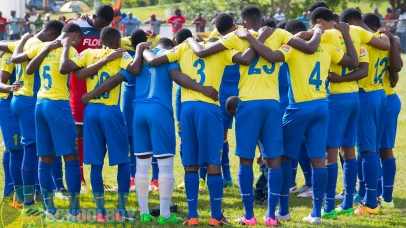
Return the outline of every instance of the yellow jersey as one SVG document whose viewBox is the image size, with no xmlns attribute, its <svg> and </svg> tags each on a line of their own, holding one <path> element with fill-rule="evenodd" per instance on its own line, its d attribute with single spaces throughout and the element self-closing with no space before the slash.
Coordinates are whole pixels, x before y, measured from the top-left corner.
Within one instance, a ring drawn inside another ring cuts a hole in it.
<svg viewBox="0 0 406 228">
<path fill-rule="evenodd" d="M 222 36 L 218 31 L 216 28 L 210 33 L 209 38 L 209 39 L 212 38 L 220 39 Z M 237 29 L 241 29 L 245 27 L 242 26 L 240 25 L 239 24 Z"/>
<path fill-rule="evenodd" d="M 356 26 L 351 26 L 349 31 L 352 41 L 357 53 L 359 53 L 359 62 L 368 62 L 368 58 L 365 55 L 365 50 L 361 50 L 361 45 L 368 43 L 372 38 L 372 34 L 360 27 Z M 344 39 L 340 31 L 336 29 L 332 29 L 330 30 L 326 30 L 321 39 L 321 43 L 327 43 L 331 44 L 339 49 L 345 53 L 347 53 L 346 46 Z M 356 80 L 351 82 L 333 83 L 329 83 L 329 94 L 342 94 L 347 93 L 358 92 L 359 88 Z M 332 63 L 330 66 L 330 71 L 342 76 L 349 74 L 357 68 L 349 68 L 341 66 L 337 64 Z"/>
<path fill-rule="evenodd" d="M 383 89 L 383 78 L 387 70 L 388 59 L 389 55 L 389 51 L 382 51 L 369 45 L 366 45 L 366 49 L 368 53 L 369 61 L 368 76 L 358 81 L 358 86 L 366 92 L 369 92 Z M 373 34 L 380 39 L 380 34 L 378 33 Z"/>
<path fill-rule="evenodd" d="M 122 70 L 125 70 L 130 63 L 132 62 L 132 58 L 129 54 L 125 52 L 122 57 L 108 63 L 103 66 L 97 73 L 90 77 L 86 78 L 86 84 L 88 93 L 89 92 L 95 89 L 100 85 L 107 79 L 114 76 Z M 98 61 L 113 51 L 113 49 L 105 48 L 100 49 L 86 49 L 76 57 L 74 57 L 71 59 L 76 65 L 80 67 L 84 67 L 89 66 Z M 120 99 L 121 88 L 121 84 L 113 89 L 89 101 L 93 103 L 103 104 L 108 106 L 119 105 Z"/>
<path fill-rule="evenodd" d="M 10 85 L 10 82 L 14 83 L 15 79 L 15 70 L 14 72 L 15 65 L 11 60 L 12 53 L 6 52 L 5 52 L 1 58 L 1 68 L 0 70 L 6 72 L 10 73 L 10 78 L 7 82 L 7 83 L 5 84 Z M 7 99 L 11 97 L 11 94 L 9 93 L 0 93 L 0 99 Z"/>
<path fill-rule="evenodd" d="M 238 89 L 239 87 L 239 99 L 243 101 L 258 100 L 263 100 L 270 99 L 279 101 L 279 93 L 278 76 L 280 67 L 280 63 L 271 63 L 259 56 L 248 66 L 240 65 L 240 79 Z M 281 29 L 276 29 L 272 35 L 265 40 L 264 44 L 273 50 L 277 50 L 281 45 L 289 42 L 294 36 L 290 33 Z M 248 41 L 240 39 L 235 33 L 229 33 L 218 41 L 228 49 L 232 49 L 243 52 L 250 47 L 250 43 Z M 251 32 L 256 38 L 257 32 Z"/>
<path fill-rule="evenodd" d="M 130 37 L 123 37 L 125 38 L 121 38 L 121 48 L 127 51 L 134 52 L 135 52 L 134 48 L 132 46 Z M 149 45 L 151 50 L 155 48 L 159 40 L 165 36 L 157 35 L 155 37 L 151 38 L 152 37 L 147 37 L 147 41 L 146 41 Z M 131 53 L 130 54 L 131 56 Z"/>
<path fill-rule="evenodd" d="M 238 52 L 234 50 L 227 50 L 202 59 L 195 55 L 187 43 L 183 43 L 166 52 L 166 55 L 170 62 L 178 61 L 178 62 L 183 73 L 187 75 L 196 82 L 205 86 L 211 86 L 218 91 L 220 87 L 222 77 L 226 66 L 234 64 L 232 60 L 233 56 Z M 190 101 L 200 101 L 212 104 L 219 105 L 219 102 L 217 102 L 208 97 L 205 96 L 201 93 L 181 87 L 181 102 Z"/>
<path fill-rule="evenodd" d="M 60 67 L 60 60 L 62 53 L 63 48 L 61 47 L 49 52 L 42 62 L 39 68 L 39 72 L 41 80 L 41 85 L 37 95 L 38 98 L 47 98 L 53 100 L 69 100 L 70 94 L 68 86 L 69 78 L 69 74 L 61 74 L 59 69 Z M 40 53 L 45 47 L 49 42 L 45 42 L 37 45 L 33 47 L 26 52 L 28 57 L 31 59 L 40 54 Z M 70 46 L 69 53 L 69 59 L 73 58 L 78 56 L 76 49 Z"/>
<path fill-rule="evenodd" d="M 331 63 L 339 63 L 342 59 L 344 55 L 344 52 L 330 44 L 321 43 L 314 54 L 306 54 L 293 48 L 288 45 L 282 45 L 279 50 L 284 56 L 288 67 L 289 75 L 288 82 L 289 80 L 289 103 L 291 104 L 322 99 L 327 98 L 325 83 L 328 77 L 329 67 Z"/>
<path fill-rule="evenodd" d="M 387 69 L 383 77 L 383 88 L 385 92 L 385 93 L 387 96 L 392 95 L 397 93 L 395 91 L 391 84 L 389 76 L 389 72 Z M 390 66 L 390 60 L 389 58 L 387 66 Z"/>
<path fill-rule="evenodd" d="M 16 69 L 16 74 L 17 80 L 21 83 L 22 87 L 18 91 L 14 92 L 14 95 L 19 96 L 23 96 L 34 97 L 36 96 L 40 86 L 40 80 L 39 75 L 37 70 L 33 75 L 28 75 L 26 72 L 26 68 L 28 64 L 28 62 L 24 62 L 15 65 Z M 38 39 L 38 38 L 34 36 L 26 41 L 23 48 L 23 52 L 27 52 L 30 48 L 34 47 L 42 43 L 42 41 Z M 19 41 L 17 42 L 12 42 L 8 44 L 8 48 L 10 51 L 14 51 L 14 50 L 17 46 Z"/>
</svg>

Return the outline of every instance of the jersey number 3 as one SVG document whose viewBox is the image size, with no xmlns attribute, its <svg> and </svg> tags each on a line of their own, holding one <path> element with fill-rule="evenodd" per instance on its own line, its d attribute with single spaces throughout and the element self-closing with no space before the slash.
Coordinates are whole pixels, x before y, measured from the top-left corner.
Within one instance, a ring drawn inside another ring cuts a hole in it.
<svg viewBox="0 0 406 228">
<path fill-rule="evenodd" d="M 205 67 L 205 62 L 201 59 L 199 59 L 195 61 L 193 65 L 194 67 L 198 68 L 197 73 L 200 77 L 200 81 L 198 83 L 195 78 L 194 81 L 201 85 L 203 85 L 205 81 L 205 75 L 204 71 Z"/>
</svg>

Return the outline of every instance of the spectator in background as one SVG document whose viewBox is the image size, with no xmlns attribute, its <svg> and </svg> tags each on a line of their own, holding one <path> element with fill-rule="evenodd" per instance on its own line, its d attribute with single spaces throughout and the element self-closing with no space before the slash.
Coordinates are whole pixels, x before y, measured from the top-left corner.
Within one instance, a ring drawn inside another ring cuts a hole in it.
<svg viewBox="0 0 406 228">
<path fill-rule="evenodd" d="M 51 20 L 51 16 L 50 13 L 47 13 L 45 16 L 45 21 L 43 25 L 43 29 L 45 25 L 46 24 Z"/>
<path fill-rule="evenodd" d="M 229 13 L 232 17 L 233 18 L 233 22 L 236 23 L 237 23 L 238 20 L 237 19 L 234 15 L 234 13 Z"/>
<path fill-rule="evenodd" d="M 133 17 L 131 12 L 129 12 L 127 17 L 121 20 L 120 24 L 125 24 L 125 36 L 130 36 L 132 31 L 137 28 L 138 28 L 141 23 L 141 21 L 137 18 Z"/>
<path fill-rule="evenodd" d="M 149 19 L 143 22 L 146 24 L 148 24 L 150 25 L 150 29 L 156 34 L 159 35 L 160 33 L 160 28 L 161 24 L 166 23 L 166 21 L 162 19 L 157 19 L 155 14 L 151 14 Z"/>
<path fill-rule="evenodd" d="M 402 53 L 406 53 L 406 11 L 403 9 L 402 9 L 398 19 L 397 27 L 396 32 L 398 36 L 400 39 L 402 46 Z"/>
<path fill-rule="evenodd" d="M 305 24 L 307 29 L 309 29 L 309 21 L 308 14 L 306 11 L 302 13 L 302 16 L 295 18 L 301 21 Z"/>
<path fill-rule="evenodd" d="M 194 20 L 193 18 L 192 24 L 195 24 L 196 29 L 196 33 L 201 32 L 205 32 L 206 19 L 202 17 L 202 15 L 200 12 L 197 17 Z"/>
<path fill-rule="evenodd" d="M 175 15 L 173 15 L 168 19 L 168 23 L 172 24 L 172 32 L 174 36 L 183 26 L 183 25 L 186 21 L 184 17 L 183 17 L 180 9 L 176 9 L 175 11 Z"/>
<path fill-rule="evenodd" d="M 24 21 L 22 22 L 23 28 L 23 34 L 27 33 L 31 33 L 31 29 L 30 27 L 32 23 L 31 22 L 29 19 L 30 18 L 30 14 L 26 13 L 24 17 Z"/>
<path fill-rule="evenodd" d="M 16 11 L 14 10 L 11 11 L 11 16 L 8 20 L 9 30 L 10 40 L 18 40 L 21 38 L 20 31 L 20 27 L 19 20 L 16 16 Z"/>
<path fill-rule="evenodd" d="M 2 13 L 0 10 L 0 40 L 6 40 L 6 31 L 7 19 L 3 17 L 2 18 Z"/>
<path fill-rule="evenodd" d="M 39 13 L 37 13 L 36 17 L 37 15 L 37 17 L 34 22 L 35 30 L 37 30 L 43 27 L 44 22 L 41 18 L 41 14 Z"/>
<path fill-rule="evenodd" d="M 385 21 L 385 26 L 389 32 L 390 31 L 393 34 L 397 33 L 396 32 L 396 18 L 397 20 L 396 14 L 393 13 L 391 8 L 388 7 L 387 9 L 387 13 L 384 19 L 388 21 L 386 23 Z"/>
<path fill-rule="evenodd" d="M 66 17 L 62 15 L 62 16 L 59 17 L 59 21 L 64 22 L 65 24 L 66 20 Z"/>
<path fill-rule="evenodd" d="M 216 20 L 218 13 L 216 13 L 215 16 L 211 21 L 212 25 L 213 25 L 213 29 L 216 29 Z"/>
<path fill-rule="evenodd" d="M 76 18 L 79 19 L 81 18 L 81 13 L 77 13 Z"/>
<path fill-rule="evenodd" d="M 282 11 L 281 8 L 277 8 L 277 12 L 274 16 L 274 19 L 276 23 L 278 23 L 282 21 L 285 21 L 286 19 L 285 15 Z"/>
<path fill-rule="evenodd" d="M 376 6 L 374 6 L 373 10 L 374 8 L 374 14 L 379 17 L 380 20 L 384 20 L 383 19 L 382 15 L 378 12 L 378 7 Z"/>
</svg>

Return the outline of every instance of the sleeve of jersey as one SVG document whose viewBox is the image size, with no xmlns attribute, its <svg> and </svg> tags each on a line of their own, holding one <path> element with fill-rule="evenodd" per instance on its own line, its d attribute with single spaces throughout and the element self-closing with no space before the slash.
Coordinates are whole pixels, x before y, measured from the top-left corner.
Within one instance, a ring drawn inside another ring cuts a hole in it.
<svg viewBox="0 0 406 228">
<path fill-rule="evenodd" d="M 12 52 L 14 52 L 15 49 L 18 44 L 19 41 L 15 41 L 13 42 L 9 42 L 8 45 L 8 49 Z"/>
<path fill-rule="evenodd" d="M 361 44 L 366 44 L 371 41 L 372 37 L 373 39 L 373 34 L 364 29 L 360 29 L 360 32 Z"/>
<path fill-rule="evenodd" d="M 171 62 L 170 64 L 169 62 L 168 72 L 172 70 L 173 69 L 180 69 L 180 67 L 178 63 L 179 62 Z"/>
<path fill-rule="evenodd" d="M 331 46 L 328 48 L 332 51 L 330 51 L 331 57 L 331 61 L 336 64 L 338 64 L 342 59 L 344 55 L 344 52 L 340 50 L 332 45 L 328 45 Z"/>
<path fill-rule="evenodd" d="M 125 70 L 120 70 L 119 74 L 121 74 L 125 77 L 127 82 L 130 82 L 134 80 L 135 78 L 132 74 Z"/>
<path fill-rule="evenodd" d="M 359 58 L 359 62 L 362 63 L 369 63 L 369 58 L 367 50 L 365 47 L 361 46 L 360 49 Z"/>
<path fill-rule="evenodd" d="M 120 62 L 120 67 L 123 69 L 127 69 L 128 65 L 130 65 L 131 61 L 132 63 L 133 58 L 126 52 L 124 52 Z"/>
<path fill-rule="evenodd" d="M 70 60 L 76 64 L 77 66 L 81 68 L 86 66 L 87 60 L 89 57 L 87 50 L 85 50 L 75 57 L 71 58 Z"/>
<path fill-rule="evenodd" d="M 123 37 L 125 38 L 121 38 L 121 48 L 128 51 L 135 51 L 134 48 L 133 48 L 129 37 Z"/>
<path fill-rule="evenodd" d="M 284 55 L 285 61 L 286 63 L 289 60 L 292 55 L 294 51 L 294 49 L 290 46 L 285 44 L 281 46 L 278 50 Z"/>
<path fill-rule="evenodd" d="M 182 52 L 183 47 L 182 49 L 182 47 L 186 44 L 182 44 L 178 46 L 173 48 L 165 53 L 169 61 L 170 62 L 174 62 L 179 60 Z"/>
<path fill-rule="evenodd" d="M 282 38 L 282 42 L 283 44 L 287 44 L 294 36 L 289 32 L 282 29 L 278 29 L 274 32 L 279 31 L 280 33 L 280 38 L 281 36 Z M 279 34 L 275 34 L 275 35 L 279 35 Z"/>
<path fill-rule="evenodd" d="M 69 54 L 69 59 L 75 58 L 78 57 L 78 53 L 76 49 L 72 47 L 70 47 L 69 52 L 68 56 Z"/>
<path fill-rule="evenodd" d="M 233 49 L 229 49 L 231 50 L 227 50 L 221 53 L 223 53 L 222 61 L 223 60 L 222 62 L 226 65 L 230 65 L 234 64 L 233 62 L 233 58 L 236 54 L 240 53 L 239 52 Z"/>
<path fill-rule="evenodd" d="M 26 55 L 27 53 L 28 58 L 32 59 L 37 55 L 39 54 L 40 50 L 42 50 L 43 46 L 42 43 L 38 45 L 31 48 L 27 50 Z"/>
<path fill-rule="evenodd" d="M 240 40 L 235 33 L 231 33 L 219 39 L 219 41 L 222 45 L 228 49 L 235 49 L 236 46 L 239 46 Z"/>
<path fill-rule="evenodd" d="M 7 52 L 7 53 L 4 54 L 1 59 L 1 71 L 3 71 L 7 72 L 11 74 L 13 72 L 15 65 L 12 61 L 11 63 L 11 58 L 12 54 Z"/>
</svg>

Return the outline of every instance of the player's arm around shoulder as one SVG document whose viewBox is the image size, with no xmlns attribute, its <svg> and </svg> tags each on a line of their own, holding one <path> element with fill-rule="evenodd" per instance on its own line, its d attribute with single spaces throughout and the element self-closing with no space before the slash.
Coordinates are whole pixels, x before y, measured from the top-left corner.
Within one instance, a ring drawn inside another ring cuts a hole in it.
<svg viewBox="0 0 406 228">
<path fill-rule="evenodd" d="M 14 63 L 21 63 L 30 60 L 26 53 L 23 53 L 23 48 L 26 42 L 27 41 L 33 37 L 31 34 L 27 33 L 22 37 L 21 42 L 20 41 L 13 52 L 13 56 L 12 54 L 11 61 Z"/>
<path fill-rule="evenodd" d="M 137 45 L 136 50 L 135 57 L 131 63 L 127 66 L 126 70 L 132 74 L 134 76 L 138 76 L 140 73 L 142 68 L 143 60 L 143 53 L 145 49 L 148 49 L 149 45 L 148 43 L 144 42 Z"/>
<path fill-rule="evenodd" d="M 39 67 L 49 52 L 62 46 L 60 40 L 55 40 L 51 42 L 48 42 L 45 46 L 44 43 L 43 43 L 27 51 L 27 52 L 28 57 L 33 59 L 28 63 L 26 70 L 27 74 L 34 74 L 34 73 Z"/>
<path fill-rule="evenodd" d="M 60 60 L 59 70 L 61 74 L 67 74 L 78 69 L 84 65 L 85 65 L 86 59 L 84 58 L 88 57 L 85 54 L 86 50 L 81 53 L 81 55 L 79 55 L 76 51 L 74 55 L 70 60 L 69 56 L 69 52 L 72 51 L 72 41 L 71 39 L 67 37 L 68 38 L 64 38 L 61 42 L 63 48 Z"/>
<path fill-rule="evenodd" d="M 187 39 L 187 42 L 194 53 L 200 58 L 204 58 L 220 52 L 228 49 L 227 48 L 227 47 L 222 44 L 221 41 L 217 41 L 213 43 L 206 46 L 202 46 L 199 42 L 192 37 L 191 37 Z"/>
<path fill-rule="evenodd" d="M 358 58 L 359 56 L 353 44 L 349 33 L 350 26 L 346 23 L 341 22 L 337 27 L 340 32 L 341 32 L 346 45 L 347 53 L 344 53 L 344 54 L 341 60 L 341 61 L 337 63 L 342 66 L 354 68 L 357 68 L 359 64 L 359 60 Z M 335 55 L 338 49 L 334 47 L 334 52 L 332 57 L 335 57 Z M 332 58 L 333 62 L 336 63 L 334 60 L 336 58 Z"/>
</svg>

